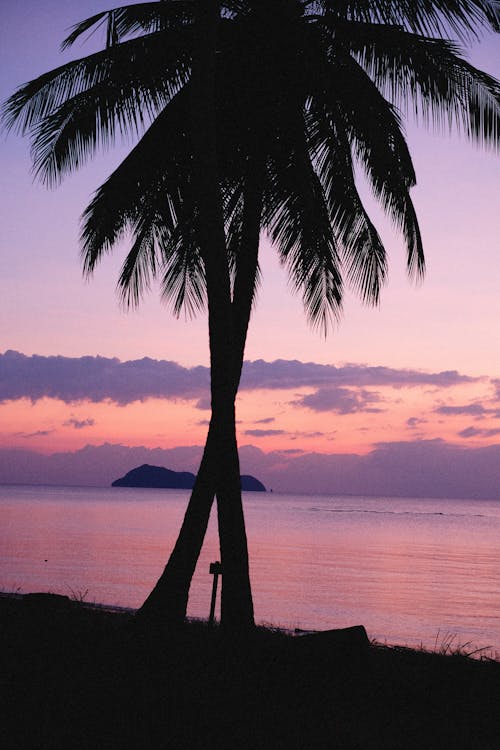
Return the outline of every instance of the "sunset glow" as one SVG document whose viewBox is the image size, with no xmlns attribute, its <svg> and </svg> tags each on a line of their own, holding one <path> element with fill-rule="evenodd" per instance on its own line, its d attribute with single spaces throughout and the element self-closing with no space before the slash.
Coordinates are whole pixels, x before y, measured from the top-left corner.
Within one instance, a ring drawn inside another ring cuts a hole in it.
<svg viewBox="0 0 500 750">
<path fill-rule="evenodd" d="M 500 290 L 498 187 L 498 156 L 475 148 L 454 134 L 430 133 L 409 119 L 406 130 L 419 181 L 413 195 L 424 238 L 428 269 L 424 283 L 417 288 L 406 279 L 402 241 L 367 194 L 364 198 L 389 250 L 390 276 L 379 309 L 366 308 L 348 291 L 343 319 L 326 339 L 308 326 L 299 299 L 291 294 L 284 274 L 266 237 L 261 242 L 262 283 L 249 331 L 245 358 L 253 363 L 254 383 L 245 384 L 246 367 L 237 404 L 239 444 L 258 448 L 256 454 L 280 454 L 280 459 L 262 459 L 261 472 L 276 486 L 280 476 L 268 466 L 287 468 L 290 459 L 311 454 L 367 456 L 381 446 L 449 445 L 454 450 L 500 448 Z M 86 373 L 81 358 L 98 356 L 130 364 L 147 358 L 160 363 L 177 363 L 179 379 L 196 377 L 185 369 L 201 367 L 207 375 L 208 351 L 206 318 L 176 320 L 160 302 L 155 288 L 137 311 L 121 310 L 115 291 L 123 252 L 105 259 L 90 283 L 82 281 L 78 245 L 79 217 L 93 191 L 128 151 L 122 143 L 50 192 L 31 179 L 27 141 L 11 134 L 0 143 L 2 166 L 2 265 L 0 277 L 0 354 L 12 350 L 28 357 L 27 362 L 10 359 L 9 369 L 0 369 L 0 451 L 72 454 L 86 446 L 114 445 L 169 450 L 203 445 L 209 413 L 209 389 L 197 380 L 193 391 L 169 391 L 173 370 L 169 370 L 165 394 L 152 393 L 144 378 L 144 394 L 134 380 L 134 394 L 86 392 Z M 1 97 L 4 101 L 19 84 L 70 58 L 57 49 L 69 25 L 114 3 L 46 0 L 31 4 L 28 24 L 21 3 L 4 9 L 1 46 Z M 499 77 L 498 41 L 489 36 L 472 45 L 470 61 Z M 43 358 L 62 356 L 71 370 L 52 371 L 54 391 L 37 389 L 33 353 Z M 344 377 L 332 371 L 330 380 L 296 374 L 301 363 L 352 369 Z M 3 465 L 9 468 L 4 481 L 23 481 L 10 452 Z M 379 378 L 366 379 L 366 367 L 392 370 Z M 276 366 L 276 360 L 287 362 L 291 380 L 284 380 L 284 365 Z M 92 43 L 74 52 L 79 55 L 92 51 Z M 407 372 L 422 374 L 406 383 Z M 68 383 L 81 388 L 73 397 Z M 273 367 L 278 379 L 270 384 Z M 327 472 L 320 486 L 327 486 Z"/>
</svg>

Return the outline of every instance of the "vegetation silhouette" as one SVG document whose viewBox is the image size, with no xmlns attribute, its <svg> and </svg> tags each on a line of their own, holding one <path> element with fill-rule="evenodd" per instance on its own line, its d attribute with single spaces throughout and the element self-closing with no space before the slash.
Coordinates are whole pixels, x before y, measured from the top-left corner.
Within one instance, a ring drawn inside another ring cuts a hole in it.
<svg viewBox="0 0 500 750">
<path fill-rule="evenodd" d="M 444 750 L 483 750 L 497 748 L 500 735 L 500 663 L 490 659 L 467 658 L 471 648 L 458 648 L 448 655 L 368 644 L 359 631 L 355 646 L 345 631 L 293 637 L 277 630 L 257 628 L 242 642 L 226 636 L 219 628 L 193 622 L 166 637 L 152 628 L 139 628 L 130 613 L 91 607 L 82 602 L 48 595 L 18 597 L 0 595 L 0 647 L 2 651 L 2 677 L 6 685 L 2 729 L 2 748 L 16 750 L 83 748 L 170 750 L 251 749 L 323 750 L 330 747 L 345 750 Z"/>
<path fill-rule="evenodd" d="M 500 128 L 500 84 L 462 58 L 460 46 L 446 37 L 455 34 L 462 42 L 484 29 L 499 30 L 498 2 L 462 0 L 418 3 L 374 1 L 237 0 L 197 2 L 164 0 L 105 11 L 76 25 L 62 46 L 68 47 L 85 33 L 106 24 L 106 47 L 100 52 L 62 66 L 21 87 L 6 103 L 5 123 L 32 134 L 34 168 L 41 179 L 52 185 L 121 132 L 142 136 L 131 153 L 99 189 L 83 214 L 82 255 L 85 273 L 91 275 L 101 257 L 129 230 L 133 240 L 117 284 L 125 305 L 136 305 L 155 279 L 176 314 L 208 308 L 212 413 L 202 461 L 176 544 L 163 573 L 138 615 L 171 626 L 184 620 L 190 583 L 216 495 L 223 574 L 221 620 L 228 628 L 251 628 L 253 617 L 235 427 L 235 399 L 239 384 L 248 327 L 259 279 L 258 250 L 261 231 L 267 232 L 289 274 L 292 286 L 301 293 L 310 322 L 324 332 L 341 316 L 344 286 L 348 282 L 367 304 L 377 304 L 387 271 L 386 251 L 357 191 L 358 170 L 361 166 L 376 197 L 404 236 L 409 276 L 419 280 L 424 274 L 423 246 L 410 192 L 416 176 L 402 130 L 402 113 L 412 113 L 431 126 L 454 127 L 483 146 L 497 146 Z"/>
<path fill-rule="evenodd" d="M 179 472 L 170 470 L 163 467 L 154 466 L 147 464 L 143 464 L 126 473 L 124 476 L 113 481 L 111 486 L 116 487 L 172 488 L 179 489 L 192 489 L 196 479 L 195 475 L 190 472 Z M 256 491 L 265 492 L 266 488 L 259 480 L 250 475 L 241 475 L 240 480 L 241 489 L 248 491 Z"/>
</svg>

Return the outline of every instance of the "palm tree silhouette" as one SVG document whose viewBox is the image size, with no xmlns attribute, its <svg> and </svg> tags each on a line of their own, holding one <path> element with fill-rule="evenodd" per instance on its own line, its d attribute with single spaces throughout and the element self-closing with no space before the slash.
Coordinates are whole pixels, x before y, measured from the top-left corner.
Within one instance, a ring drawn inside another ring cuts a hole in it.
<svg viewBox="0 0 500 750">
<path fill-rule="evenodd" d="M 413 108 L 420 117 L 437 125 L 453 123 L 467 136 L 486 146 L 498 144 L 500 113 L 499 83 L 463 60 L 456 45 L 440 36 L 451 31 L 464 39 L 480 25 L 498 30 L 498 4 L 489 2 L 440 2 L 418 3 L 235 0 L 222 3 L 165 2 L 145 3 L 101 13 L 76 26 L 66 41 L 66 46 L 100 23 L 107 22 L 107 49 L 53 71 L 20 89 L 7 103 L 6 120 L 32 132 L 34 161 L 40 177 L 50 183 L 77 166 L 101 143 L 113 138 L 116 130 L 140 130 L 145 120 L 152 123 L 131 153 L 96 193 L 83 218 L 82 249 L 85 272 L 91 274 L 103 253 L 110 250 L 128 227 L 134 238 L 118 284 L 126 304 L 136 304 L 155 278 L 161 279 L 163 293 L 177 313 L 183 308 L 193 313 L 208 303 L 211 350 L 212 415 L 203 458 L 181 531 L 164 573 L 143 606 L 141 614 L 172 623 L 184 618 L 190 583 L 216 493 L 223 568 L 222 619 L 233 627 L 248 626 L 253 620 L 237 456 L 234 403 L 240 378 L 247 331 L 259 275 L 258 252 L 260 232 L 266 230 L 303 301 L 310 321 L 324 331 L 340 316 L 345 281 L 368 303 L 377 304 L 386 273 L 385 249 L 357 191 L 357 167 L 362 166 L 374 193 L 405 237 L 409 275 L 419 279 L 424 273 L 424 256 L 418 223 L 409 193 L 416 179 L 401 125 L 400 110 Z"/>
</svg>

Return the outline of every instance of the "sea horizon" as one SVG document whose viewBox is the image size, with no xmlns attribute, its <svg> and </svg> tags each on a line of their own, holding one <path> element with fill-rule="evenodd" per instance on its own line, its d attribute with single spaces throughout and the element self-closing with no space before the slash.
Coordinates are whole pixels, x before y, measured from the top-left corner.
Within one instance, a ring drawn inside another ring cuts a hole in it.
<svg viewBox="0 0 500 750">
<path fill-rule="evenodd" d="M 500 653 L 500 548 L 500 505 L 497 500 L 468 500 L 461 498 L 403 498 L 247 492 L 244 499 L 256 622 L 289 629 L 320 630 L 364 624 L 370 638 L 382 642 L 433 648 L 437 642 L 451 639 L 456 645 L 468 643 Z M 1 551 L 0 588 L 7 592 L 50 591 L 67 595 L 86 593 L 89 603 L 138 609 L 163 570 L 179 530 L 190 493 L 186 490 L 38 485 L 0 485 Z M 208 571 L 211 562 L 219 559 L 216 514 L 212 514 L 191 589 L 187 616 L 204 619 L 208 616 L 212 579 Z"/>
<path fill-rule="evenodd" d="M 500 502 L 500 496 L 484 497 L 472 497 L 468 495 L 456 496 L 449 495 L 411 494 L 368 493 L 344 492 L 340 493 L 326 492 L 312 492 L 302 491 L 295 493 L 285 490 L 266 489 L 263 493 L 246 490 L 242 490 L 243 495 L 249 494 L 276 495 L 284 496 L 296 494 L 309 497 L 362 498 L 385 498 L 395 500 L 409 500 L 413 499 L 420 500 L 451 500 L 477 502 Z M 172 490 L 190 493 L 190 489 L 180 489 L 165 487 L 112 487 L 112 484 L 83 484 L 35 482 L 0 482 L 0 487 L 35 487 L 58 488 L 104 489 L 123 490 Z"/>
</svg>

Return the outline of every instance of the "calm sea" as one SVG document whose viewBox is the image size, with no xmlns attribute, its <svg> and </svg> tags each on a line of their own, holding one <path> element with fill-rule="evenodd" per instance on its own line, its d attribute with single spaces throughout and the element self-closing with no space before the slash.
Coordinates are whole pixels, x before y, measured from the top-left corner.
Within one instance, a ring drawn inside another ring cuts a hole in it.
<svg viewBox="0 0 500 750">
<path fill-rule="evenodd" d="M 370 638 L 383 642 L 434 647 L 470 644 L 500 654 L 500 501 L 484 501 L 318 496 L 246 493 L 244 497 L 256 621 L 285 627 L 321 630 L 364 623 Z M 159 576 L 175 540 L 189 496 L 186 491 L 141 489 L 20 486 L 0 486 L 0 588 L 4 591 L 48 591 L 86 597 L 88 601 L 132 607 L 139 607 Z M 195 617 L 208 617 L 212 580 L 208 571 L 210 562 L 219 558 L 214 513 L 192 586 L 188 614 Z"/>
</svg>

